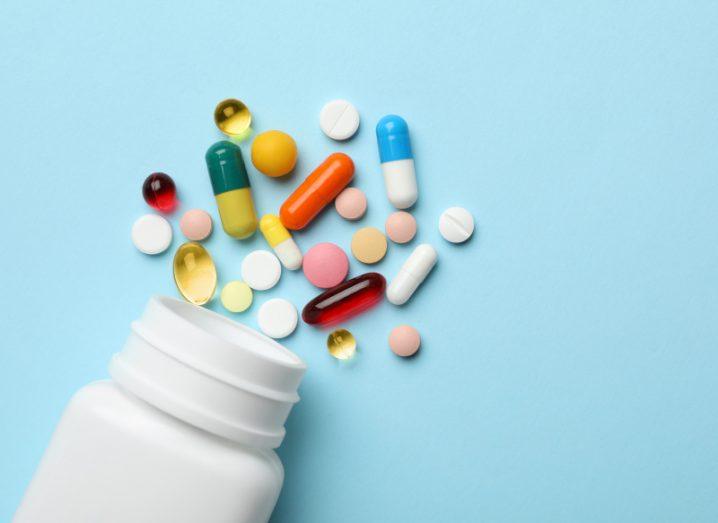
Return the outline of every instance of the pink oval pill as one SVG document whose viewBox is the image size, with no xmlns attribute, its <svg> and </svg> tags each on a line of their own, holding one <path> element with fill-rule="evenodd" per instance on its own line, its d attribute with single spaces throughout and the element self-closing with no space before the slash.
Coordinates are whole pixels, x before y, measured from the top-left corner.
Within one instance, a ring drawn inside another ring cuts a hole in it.
<svg viewBox="0 0 718 523">
<path fill-rule="evenodd" d="M 212 221 L 211 217 L 206 211 L 199 209 L 192 209 L 184 213 L 180 221 L 180 228 L 183 233 L 189 240 L 196 241 L 200 241 L 206 239 L 210 234 L 212 230 Z"/>
<path fill-rule="evenodd" d="M 326 242 L 318 244 L 309 249 L 304 256 L 302 268 L 305 275 L 311 283 L 320 288 L 330 288 L 336 286 L 344 280 L 348 272 L 349 264 L 347 256 L 341 248 L 334 244 Z"/>
<path fill-rule="evenodd" d="M 417 352 L 421 343 L 420 334 L 416 329 L 408 325 L 401 325 L 394 328 L 389 335 L 389 345 L 392 351 L 399 356 L 404 357 L 411 356 Z"/>
<path fill-rule="evenodd" d="M 417 229 L 416 221 L 410 213 L 403 211 L 400 211 L 390 214 L 385 223 L 385 228 L 387 235 L 393 242 L 401 244 L 411 241 L 415 236 Z"/>
<path fill-rule="evenodd" d="M 365 194 L 360 190 L 354 187 L 350 187 L 345 189 L 339 194 L 335 200 L 335 207 L 339 215 L 348 220 L 356 220 L 360 218 L 365 214 L 367 207 L 367 200 Z"/>
</svg>

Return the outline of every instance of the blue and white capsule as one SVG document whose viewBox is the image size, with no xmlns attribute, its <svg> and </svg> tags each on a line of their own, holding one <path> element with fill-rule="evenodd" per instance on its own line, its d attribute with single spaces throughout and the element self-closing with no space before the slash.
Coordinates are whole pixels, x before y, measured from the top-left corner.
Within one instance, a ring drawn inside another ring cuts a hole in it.
<svg viewBox="0 0 718 523">
<path fill-rule="evenodd" d="M 380 160 L 388 198 L 392 205 L 398 209 L 406 209 L 410 207 L 418 200 L 418 190 L 408 126 L 404 119 L 396 115 L 386 115 L 377 123 L 376 130 Z"/>
</svg>

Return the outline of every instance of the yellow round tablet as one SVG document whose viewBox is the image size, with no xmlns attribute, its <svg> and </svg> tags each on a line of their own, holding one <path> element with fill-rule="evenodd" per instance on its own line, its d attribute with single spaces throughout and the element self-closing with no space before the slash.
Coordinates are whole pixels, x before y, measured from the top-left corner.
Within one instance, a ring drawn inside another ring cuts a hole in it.
<svg viewBox="0 0 718 523">
<path fill-rule="evenodd" d="M 237 313 L 242 312 L 249 308 L 251 306 L 253 299 L 252 289 L 244 282 L 235 280 L 228 283 L 224 286 L 221 292 L 220 299 L 223 305 L 228 311 Z"/>
<path fill-rule="evenodd" d="M 253 165 L 261 172 L 270 177 L 279 177 L 287 174 L 294 169 L 297 159 L 297 149 L 296 144 L 292 137 L 285 133 L 277 130 L 271 130 L 257 135 L 252 144 L 251 151 L 251 157 Z"/>
<path fill-rule="evenodd" d="M 387 250 L 387 241 L 385 236 L 379 229 L 372 227 L 366 227 L 357 231 L 352 238 L 351 247 L 352 253 L 357 260 L 363 263 L 368 264 L 378 263 L 385 255 Z"/>
</svg>

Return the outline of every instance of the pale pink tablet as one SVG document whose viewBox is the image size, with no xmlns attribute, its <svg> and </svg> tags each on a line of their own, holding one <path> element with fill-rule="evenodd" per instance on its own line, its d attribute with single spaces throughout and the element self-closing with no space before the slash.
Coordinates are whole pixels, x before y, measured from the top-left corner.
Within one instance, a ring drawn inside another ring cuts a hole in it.
<svg viewBox="0 0 718 523">
<path fill-rule="evenodd" d="M 339 284 L 344 280 L 348 272 L 349 263 L 347 256 L 341 248 L 334 244 L 330 243 L 319 243 L 311 248 L 305 253 L 302 266 L 304 274 L 311 283 L 320 288 L 329 288 Z"/>
<path fill-rule="evenodd" d="M 200 241 L 206 239 L 210 234 L 212 230 L 212 220 L 210 216 L 206 211 L 199 209 L 193 209 L 184 213 L 180 221 L 180 228 L 185 236 L 190 240 L 195 241 Z"/>
<path fill-rule="evenodd" d="M 387 219 L 385 223 L 385 228 L 387 235 L 393 242 L 401 244 L 411 241 L 415 236 L 417 229 L 416 221 L 410 213 L 403 211 L 399 211 L 391 214 Z"/>
<path fill-rule="evenodd" d="M 421 343 L 420 334 L 416 329 L 408 325 L 402 325 L 394 328 L 389 335 L 389 345 L 392 351 L 399 356 L 404 357 L 411 356 L 417 352 Z"/>
<path fill-rule="evenodd" d="M 335 200 L 335 207 L 339 215 L 348 220 L 357 220 L 365 214 L 367 207 L 367 200 L 365 194 L 360 190 L 354 187 L 350 187 L 345 189 L 339 194 Z"/>
</svg>

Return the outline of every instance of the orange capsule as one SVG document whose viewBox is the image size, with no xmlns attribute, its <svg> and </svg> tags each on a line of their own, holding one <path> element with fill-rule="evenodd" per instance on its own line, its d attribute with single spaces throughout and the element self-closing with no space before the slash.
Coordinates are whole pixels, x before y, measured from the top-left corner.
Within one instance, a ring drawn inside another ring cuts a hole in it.
<svg viewBox="0 0 718 523">
<path fill-rule="evenodd" d="M 302 229 L 311 222 L 318 213 L 338 195 L 351 180 L 354 174 L 354 163 L 350 157 L 342 153 L 333 153 L 308 176 L 304 181 L 283 203 L 280 210 L 280 218 L 282 223 L 287 229 L 296 230 Z"/>
</svg>

